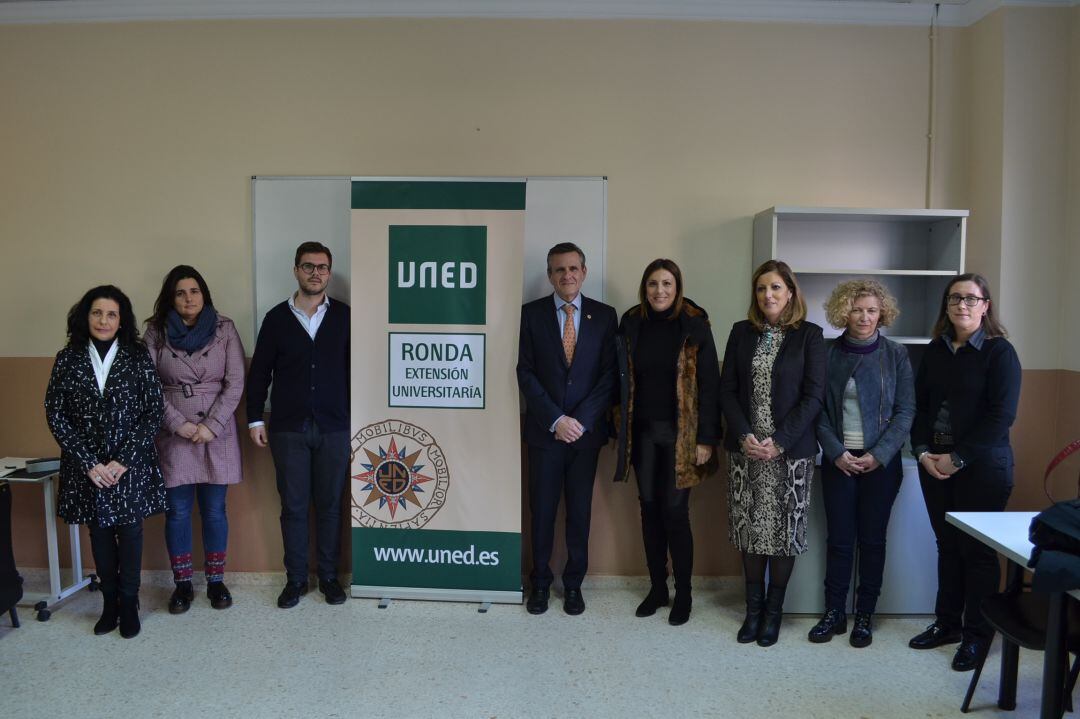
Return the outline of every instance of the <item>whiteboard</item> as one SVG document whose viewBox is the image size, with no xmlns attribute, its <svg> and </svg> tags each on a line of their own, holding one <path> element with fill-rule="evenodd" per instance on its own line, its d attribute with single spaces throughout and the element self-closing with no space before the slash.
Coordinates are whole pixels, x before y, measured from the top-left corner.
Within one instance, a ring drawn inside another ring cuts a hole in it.
<svg viewBox="0 0 1080 719">
<path fill-rule="evenodd" d="M 293 273 L 296 247 L 304 241 L 317 241 L 327 246 L 333 254 L 333 268 L 327 294 L 333 299 L 348 303 L 350 296 L 350 237 L 351 185 L 349 177 L 252 177 L 254 285 L 254 338 L 267 311 L 297 291 L 297 283 Z"/>
<path fill-rule="evenodd" d="M 546 277 L 546 258 L 549 248 L 561 242 L 572 242 L 580 247 L 585 254 L 588 273 L 581 292 L 586 296 L 603 301 L 606 294 L 606 178 L 543 177 L 526 179 L 526 213 L 523 273 L 523 303 L 554 291 Z"/>
<path fill-rule="evenodd" d="M 321 242 L 330 248 L 334 256 L 333 271 L 327 294 L 346 303 L 350 296 L 350 248 L 351 176 L 315 177 L 254 176 L 252 182 L 254 285 L 254 337 L 266 312 L 295 292 L 298 286 L 292 272 L 296 247 L 302 242 L 312 240 Z M 546 257 L 548 249 L 559 242 L 572 241 L 585 251 L 588 274 L 583 289 L 584 295 L 603 301 L 606 294 L 606 218 L 607 180 L 603 177 L 527 177 L 526 181 L 526 215 L 523 272 L 523 302 L 551 293 L 552 289 L 546 278 Z M 381 177 L 355 179 L 442 180 L 459 178 Z"/>
</svg>

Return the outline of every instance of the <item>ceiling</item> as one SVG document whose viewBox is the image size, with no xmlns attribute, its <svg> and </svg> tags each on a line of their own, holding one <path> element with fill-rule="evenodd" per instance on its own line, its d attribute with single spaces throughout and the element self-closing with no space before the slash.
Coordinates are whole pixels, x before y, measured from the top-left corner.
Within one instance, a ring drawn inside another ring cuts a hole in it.
<svg viewBox="0 0 1080 719">
<path fill-rule="evenodd" d="M 198 19 L 410 17 L 533 18 L 723 20 L 738 21 L 884 25 L 926 25 L 935 20 L 941 25 L 968 26 L 1001 6 L 1077 6 L 1079 0 L 889 0 L 0 0 L 0 24 L 144 21 Z"/>
</svg>

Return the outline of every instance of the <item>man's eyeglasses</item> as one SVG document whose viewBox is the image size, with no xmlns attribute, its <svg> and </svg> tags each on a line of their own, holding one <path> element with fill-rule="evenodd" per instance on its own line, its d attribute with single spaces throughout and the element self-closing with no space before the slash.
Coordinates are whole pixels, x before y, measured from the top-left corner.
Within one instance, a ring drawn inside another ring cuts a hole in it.
<svg viewBox="0 0 1080 719">
<path fill-rule="evenodd" d="M 321 275 L 329 274 L 331 269 L 329 264 L 315 264 L 307 262 L 298 265 L 299 269 L 300 269 L 307 274 L 311 275 L 317 273 Z"/>
<path fill-rule="evenodd" d="M 949 306 L 954 306 L 961 303 L 970 308 L 974 307 L 981 301 L 986 299 L 983 297 L 968 295 L 964 296 L 957 294 L 949 294 L 946 299 Z"/>
</svg>

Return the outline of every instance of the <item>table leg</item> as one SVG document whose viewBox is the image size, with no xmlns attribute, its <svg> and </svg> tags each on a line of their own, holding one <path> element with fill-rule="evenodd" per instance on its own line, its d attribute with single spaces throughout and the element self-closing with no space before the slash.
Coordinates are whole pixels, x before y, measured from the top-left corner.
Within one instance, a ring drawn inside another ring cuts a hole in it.
<svg viewBox="0 0 1080 719">
<path fill-rule="evenodd" d="M 59 600 L 61 592 L 61 584 L 57 529 L 57 520 L 54 489 L 54 476 L 45 479 L 42 483 L 44 498 L 45 516 L 50 592 L 50 602 L 55 602 Z"/>
<path fill-rule="evenodd" d="M 1002 648 L 998 706 L 1002 709 L 1009 710 L 1014 710 L 1016 706 L 1019 652 L 1019 646 L 1002 635 Z M 1019 564 L 1009 561 L 1007 565 L 1007 591 L 1017 588 L 1022 583 L 1024 570 Z"/>
<path fill-rule="evenodd" d="M 1064 633 L 1066 628 L 1066 604 L 1064 592 L 1051 592 L 1049 596 L 1049 608 L 1046 645 L 1044 659 L 1041 706 L 1041 718 L 1060 719 L 1062 713 L 1067 653 Z"/>
<path fill-rule="evenodd" d="M 81 582 L 84 578 L 81 554 L 80 525 L 73 524 L 69 526 L 69 547 L 71 552 L 72 562 L 72 575 L 71 584 L 75 585 Z"/>
</svg>

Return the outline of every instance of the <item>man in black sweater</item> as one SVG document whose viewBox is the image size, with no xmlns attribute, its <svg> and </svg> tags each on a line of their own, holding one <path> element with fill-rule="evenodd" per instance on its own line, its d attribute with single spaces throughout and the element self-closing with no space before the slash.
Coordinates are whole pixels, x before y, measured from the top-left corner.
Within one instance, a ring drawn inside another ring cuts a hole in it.
<svg viewBox="0 0 1080 719">
<path fill-rule="evenodd" d="M 270 446 L 276 470 L 277 487 L 281 498 L 281 522 L 287 583 L 277 600 L 279 608 L 292 608 L 308 590 L 308 506 L 315 503 L 318 586 L 329 604 L 342 604 L 347 596 L 336 578 L 340 550 L 340 520 L 342 499 L 348 475 L 349 450 L 349 354 L 350 306 L 336 300 L 332 304 L 325 292 L 331 274 L 332 255 L 329 249 L 318 242 L 305 242 L 296 249 L 294 273 L 300 289 L 267 312 L 260 328 L 246 386 L 249 433 L 258 447 Z M 270 382 L 272 415 L 269 436 L 263 421 L 263 411 Z"/>
</svg>

